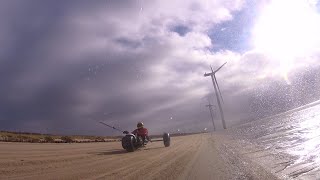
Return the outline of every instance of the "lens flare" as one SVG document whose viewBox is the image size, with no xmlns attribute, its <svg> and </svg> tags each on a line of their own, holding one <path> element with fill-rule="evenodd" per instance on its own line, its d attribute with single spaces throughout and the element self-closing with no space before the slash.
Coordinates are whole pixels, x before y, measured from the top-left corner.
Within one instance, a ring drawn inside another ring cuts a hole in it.
<svg viewBox="0 0 320 180">
<path fill-rule="evenodd" d="M 267 54 L 276 62 L 276 66 L 273 70 L 273 74 L 277 74 L 282 76 L 289 81 L 288 74 L 296 64 L 296 61 L 300 60 L 317 50 L 320 46 L 320 39 L 318 34 L 320 31 L 320 17 L 317 12 L 315 4 L 307 0 L 272 0 L 261 12 L 253 29 L 252 33 L 253 43 L 256 50 Z"/>
</svg>

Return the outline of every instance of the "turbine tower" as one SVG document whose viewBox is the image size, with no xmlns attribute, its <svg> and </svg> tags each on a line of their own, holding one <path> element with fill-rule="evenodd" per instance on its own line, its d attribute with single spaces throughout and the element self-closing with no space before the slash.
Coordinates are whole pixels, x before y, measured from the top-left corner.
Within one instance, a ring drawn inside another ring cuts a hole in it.
<svg viewBox="0 0 320 180">
<path fill-rule="evenodd" d="M 221 103 L 222 100 L 223 103 L 223 100 L 219 86 L 215 75 L 227 62 L 224 63 L 224 64 L 220 66 L 217 70 L 213 71 L 212 67 L 210 65 L 211 71 L 211 73 L 206 73 L 205 72 L 204 77 L 211 76 L 212 81 L 216 96 L 220 112 L 222 121 L 223 128 L 226 129 L 225 118 L 224 120 L 224 115 Z M 221 97 L 221 101 L 220 100 Z"/>
<path fill-rule="evenodd" d="M 214 122 L 213 115 L 213 111 L 212 107 L 215 106 L 211 104 L 208 98 L 208 103 L 209 101 L 208 105 L 205 106 L 209 108 L 209 109 L 212 121 L 214 130 L 215 132 L 216 128 Z"/>
</svg>

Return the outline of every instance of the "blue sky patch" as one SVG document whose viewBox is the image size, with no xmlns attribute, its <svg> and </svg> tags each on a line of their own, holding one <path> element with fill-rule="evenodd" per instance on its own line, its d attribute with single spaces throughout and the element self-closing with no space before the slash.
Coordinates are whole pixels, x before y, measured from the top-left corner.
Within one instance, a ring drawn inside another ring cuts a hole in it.
<svg viewBox="0 0 320 180">
<path fill-rule="evenodd" d="M 251 29 L 252 29 L 254 22 L 254 17 L 256 14 L 256 4 L 252 2 L 248 2 L 241 11 L 238 11 L 233 14 L 233 19 L 219 24 L 211 29 L 208 34 L 211 39 L 213 43 L 212 51 L 226 50 L 230 50 L 238 52 L 243 52 L 252 48 L 250 44 Z"/>
<path fill-rule="evenodd" d="M 190 32 L 190 28 L 184 25 L 176 25 L 178 26 L 173 26 L 171 29 L 171 31 L 178 33 L 180 36 L 183 36 L 189 32 Z"/>
</svg>

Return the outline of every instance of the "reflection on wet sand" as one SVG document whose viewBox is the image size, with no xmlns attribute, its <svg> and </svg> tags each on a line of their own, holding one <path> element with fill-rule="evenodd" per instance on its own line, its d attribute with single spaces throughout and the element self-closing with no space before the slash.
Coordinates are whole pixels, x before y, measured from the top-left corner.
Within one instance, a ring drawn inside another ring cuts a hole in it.
<svg viewBox="0 0 320 180">
<path fill-rule="evenodd" d="M 306 108 L 299 108 L 282 114 L 245 124 L 231 129 L 230 131 L 234 138 L 242 141 L 238 142 L 248 143 L 265 151 L 265 154 L 273 154 L 273 156 L 283 156 L 285 160 L 281 162 L 274 161 L 275 164 L 269 167 L 277 167 L 282 166 L 282 169 L 275 171 L 277 172 L 285 174 L 289 177 L 294 178 L 298 177 L 305 179 L 307 178 L 314 179 L 320 178 L 320 105 L 311 106 L 306 106 Z M 275 159 L 279 159 L 279 157 L 275 157 Z"/>
</svg>

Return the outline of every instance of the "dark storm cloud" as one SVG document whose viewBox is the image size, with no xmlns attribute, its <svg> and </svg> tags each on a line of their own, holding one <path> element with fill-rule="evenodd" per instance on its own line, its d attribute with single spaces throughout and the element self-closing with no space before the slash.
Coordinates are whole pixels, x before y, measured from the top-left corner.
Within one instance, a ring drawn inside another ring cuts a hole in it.
<svg viewBox="0 0 320 180">
<path fill-rule="evenodd" d="M 34 1 L 23 4 L 19 4 L 3 2 L 12 9 L 7 15 L 7 28 L 11 37 L 10 42 L 6 42 L 8 49 L 1 54 L 1 85 L 0 89 L 1 95 L 1 107 L 0 115 L 3 129 L 17 129 L 36 130 L 50 129 L 54 132 L 67 133 L 71 128 L 73 133 L 89 132 L 82 127 L 89 124 L 96 129 L 96 124 L 84 120 L 104 120 L 104 113 L 117 112 L 110 118 L 120 120 L 120 126 L 127 127 L 126 123 L 131 122 L 130 126 L 134 125 L 138 119 L 131 118 L 138 113 L 140 118 L 145 118 L 144 111 L 148 114 L 170 108 L 170 102 L 183 97 L 171 92 L 179 92 L 179 88 L 162 86 L 157 89 L 150 87 L 147 83 L 157 81 L 148 67 L 159 62 L 161 58 L 170 52 L 169 48 L 160 45 L 150 37 L 145 37 L 142 41 L 128 38 L 116 31 L 122 28 L 117 23 L 109 29 L 110 22 L 106 22 L 107 27 L 103 33 L 98 30 L 85 30 L 77 29 L 77 24 L 73 24 L 78 16 L 86 18 L 95 15 L 92 11 L 103 7 L 107 14 L 120 15 L 115 18 L 127 17 L 135 5 L 128 3 L 107 2 L 107 4 L 99 2 L 92 3 L 59 1 L 53 2 Z M 92 53 L 73 52 L 73 48 L 77 48 L 79 42 L 86 46 L 86 37 L 83 37 L 84 41 L 77 41 L 82 35 L 87 36 L 89 32 L 89 38 L 94 33 L 109 44 L 104 45 L 105 49 L 96 54 Z M 140 52 L 134 51 L 143 44 L 148 46 L 148 50 Z M 161 108 L 154 108 L 162 104 L 169 104 Z M 121 47 L 117 53 L 116 46 Z M 82 132 L 73 130 L 79 128 Z M 120 12 L 126 10 L 126 14 Z M 32 126 L 35 122 L 38 126 Z M 121 48 L 127 49 L 123 52 Z M 79 57 L 76 53 L 80 53 Z"/>
<path fill-rule="evenodd" d="M 86 89 L 90 86 L 101 87 L 100 83 L 105 84 L 103 88 L 106 97 L 116 95 L 116 91 L 120 92 L 127 87 L 120 84 L 127 84 L 133 80 L 138 73 L 129 69 L 136 67 L 142 68 L 144 63 L 138 60 L 130 63 L 124 63 L 120 60 L 127 57 L 119 55 L 119 62 L 108 62 L 106 56 L 92 56 L 88 55 L 80 58 L 75 61 L 71 59 L 66 60 L 67 57 L 62 54 L 54 54 L 57 53 L 69 53 L 68 51 L 64 52 L 59 51 L 59 44 L 50 44 L 55 37 L 69 39 L 68 34 L 68 30 L 65 26 L 67 22 L 66 19 L 71 18 L 79 11 L 88 12 L 94 3 L 87 3 L 76 1 L 76 3 L 61 1 L 34 1 L 26 3 L 19 3 L 10 1 L 1 1 L 2 7 L 8 7 L 10 11 L 2 11 L 6 17 L 6 22 L 1 21 L 0 23 L 5 23 L 5 28 L 10 35 L 9 40 L 2 44 L 7 49 L 1 53 L 0 68 L 0 79 L 1 85 L 0 90 L 1 94 L 0 115 L 2 123 L 2 127 L 9 129 L 15 127 L 23 128 L 23 126 L 29 122 L 35 121 L 46 126 L 47 122 L 51 126 L 57 126 L 62 123 L 65 126 L 72 125 L 82 113 L 77 111 L 77 107 L 83 103 L 87 103 L 82 98 L 78 90 Z M 137 107 L 123 100 L 128 97 L 121 97 L 116 101 L 127 109 Z M 65 43 L 71 47 L 78 45 L 68 42 L 60 41 L 61 45 Z M 98 7 L 101 1 L 99 1 L 94 8 Z M 64 62 L 69 60 L 73 61 L 72 63 Z M 117 104 L 114 99 L 111 103 Z M 98 78 L 103 76 L 103 80 Z M 131 107 L 125 107 L 126 104 Z"/>
</svg>

